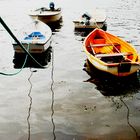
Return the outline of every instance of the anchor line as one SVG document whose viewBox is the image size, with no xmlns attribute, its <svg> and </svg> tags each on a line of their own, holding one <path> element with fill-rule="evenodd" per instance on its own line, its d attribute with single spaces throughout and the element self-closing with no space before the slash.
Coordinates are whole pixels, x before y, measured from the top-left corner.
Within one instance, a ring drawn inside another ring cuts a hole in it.
<svg viewBox="0 0 140 140">
<path fill-rule="evenodd" d="M 129 108 L 125 102 L 124 102 L 122 98 L 120 98 L 121 101 L 127 109 L 127 122 L 128 124 L 132 129 L 135 133 L 137 139 L 138 137 L 138 133 L 135 127 L 133 126 L 132 125 L 130 122 L 129 118 L 130 112 Z"/>
<path fill-rule="evenodd" d="M 54 140 L 56 140 L 55 129 L 54 116 L 54 92 L 53 88 L 54 82 L 54 52 L 52 48 L 52 63 L 51 76 L 51 81 L 52 79 L 51 85 L 52 99 L 51 105 L 51 109 L 52 113 L 51 114 L 51 118 L 53 129 L 53 134 Z"/>
<path fill-rule="evenodd" d="M 30 88 L 28 94 L 28 95 L 30 102 L 29 106 L 27 119 L 28 127 L 28 140 L 30 140 L 30 134 L 31 131 L 30 122 L 29 118 L 30 119 L 32 104 L 32 97 L 31 96 L 32 84 L 30 80 L 32 76 L 34 71 L 31 71 L 31 69 L 30 69 L 31 73 L 28 79 L 28 80 L 30 84 Z"/>
</svg>

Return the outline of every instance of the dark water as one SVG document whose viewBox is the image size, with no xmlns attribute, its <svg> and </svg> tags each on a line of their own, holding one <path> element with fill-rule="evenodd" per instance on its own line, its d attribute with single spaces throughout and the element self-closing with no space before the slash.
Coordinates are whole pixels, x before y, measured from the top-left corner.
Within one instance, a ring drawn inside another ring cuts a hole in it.
<svg viewBox="0 0 140 140">
<path fill-rule="evenodd" d="M 14 56 L 14 51 L 12 47 L 12 39 L 0 24 L 0 72 L 11 73 L 15 73 L 15 76 L 8 76 L 0 75 L 1 82 L 0 83 L 0 140 L 136 140 L 140 138 L 140 77 L 138 72 L 137 76 L 127 78 L 119 79 L 99 73 L 94 69 L 92 69 L 92 74 L 89 70 L 89 66 L 86 62 L 86 56 L 82 49 L 82 45 L 84 33 L 80 33 L 74 32 L 74 26 L 72 21 L 80 16 L 81 13 L 96 8 L 100 8 L 106 11 L 107 17 L 107 30 L 133 44 L 138 51 L 140 51 L 140 15 L 139 11 L 140 5 L 140 1 L 136 0 L 86 0 L 88 1 L 80 0 L 73 1 L 67 0 L 57 0 L 56 4 L 62 8 L 63 12 L 63 19 L 62 26 L 53 32 L 51 56 L 51 60 L 47 61 L 47 69 L 36 68 L 30 68 L 30 64 L 20 72 L 16 74 L 20 69 L 16 68 L 13 62 Z M 48 5 L 49 1 L 43 0 L 38 1 L 30 0 L 24 0 L 20 1 L 16 0 L 0 0 L 0 14 L 4 20 L 12 30 L 14 32 L 29 23 L 30 19 L 28 15 L 28 11 L 35 8 Z M 18 58 L 17 63 L 22 59 Z"/>
</svg>

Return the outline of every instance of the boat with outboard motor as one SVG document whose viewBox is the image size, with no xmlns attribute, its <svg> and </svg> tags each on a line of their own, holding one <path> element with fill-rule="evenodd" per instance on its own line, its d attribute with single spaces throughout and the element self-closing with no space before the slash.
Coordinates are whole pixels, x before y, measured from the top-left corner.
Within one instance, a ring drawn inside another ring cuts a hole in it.
<svg viewBox="0 0 140 140">
<path fill-rule="evenodd" d="M 33 19 L 37 19 L 47 24 L 53 23 L 55 22 L 59 22 L 61 20 L 62 16 L 61 12 L 61 8 L 55 8 L 55 5 L 52 1 L 49 5 L 49 8 L 43 7 L 39 8 L 35 10 L 30 11 L 29 16 L 33 18 Z"/>
<path fill-rule="evenodd" d="M 74 20 L 73 22 L 75 27 L 75 30 L 88 30 L 88 29 L 92 30 L 96 28 L 98 28 L 102 29 L 106 31 L 107 30 L 106 15 L 104 11 L 103 10 L 95 9 L 96 10 L 92 10 L 94 11 L 90 13 L 88 12 L 86 12 L 83 14 L 82 15 L 78 20 Z"/>
</svg>

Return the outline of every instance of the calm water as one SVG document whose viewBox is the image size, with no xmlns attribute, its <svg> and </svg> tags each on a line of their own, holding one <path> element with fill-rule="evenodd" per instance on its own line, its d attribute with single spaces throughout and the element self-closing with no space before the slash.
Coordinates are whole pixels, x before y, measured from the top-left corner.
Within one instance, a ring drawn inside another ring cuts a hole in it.
<svg viewBox="0 0 140 140">
<path fill-rule="evenodd" d="M 140 5 L 140 1 L 136 0 L 86 0 L 88 1 L 80 0 L 73 1 L 71 0 L 56 0 L 56 5 L 60 6 L 63 11 L 63 18 L 62 27 L 53 32 L 53 40 L 51 45 L 53 51 L 50 63 L 47 64 L 48 68 L 45 69 L 25 67 L 19 74 L 12 76 L 8 76 L 0 75 L 1 82 L 0 83 L 0 140 L 96 140 L 135 140 L 140 139 L 140 77 L 138 72 L 137 77 L 133 77 L 121 79 L 121 80 L 103 75 L 93 70 L 92 73 L 89 73 L 89 67 L 86 63 L 86 56 L 82 48 L 83 34 L 75 33 L 74 30 L 73 20 L 79 17 L 81 13 L 91 10 L 95 8 L 100 8 L 105 10 L 107 15 L 107 30 L 133 44 L 140 53 L 140 15 L 139 11 Z M 10 0 L 0 0 L 0 14 L 4 20 L 12 30 L 14 32 L 29 23 L 30 19 L 28 14 L 29 10 L 48 5 L 49 1 L 43 0 L 36 1 L 32 0 Z M 0 24 L 0 72 L 11 73 L 15 73 L 19 71 L 19 69 L 14 68 L 13 57 L 14 59 L 14 51 L 12 47 L 12 39 Z"/>
</svg>

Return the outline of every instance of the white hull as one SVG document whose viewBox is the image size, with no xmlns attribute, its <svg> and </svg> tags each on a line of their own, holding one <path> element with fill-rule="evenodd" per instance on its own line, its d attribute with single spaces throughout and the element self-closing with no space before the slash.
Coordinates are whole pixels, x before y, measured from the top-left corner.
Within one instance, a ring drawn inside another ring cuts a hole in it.
<svg viewBox="0 0 140 140">
<path fill-rule="evenodd" d="M 85 28 L 90 29 L 101 28 L 102 29 L 105 25 L 106 27 L 106 23 L 104 22 L 95 22 L 91 23 L 88 25 L 86 25 L 79 21 L 73 21 L 74 23 L 75 28 L 78 29 L 87 29 Z"/>
<path fill-rule="evenodd" d="M 42 53 L 46 51 L 49 47 L 51 44 L 51 39 L 46 42 L 48 43 L 42 44 L 35 44 L 31 43 L 33 44 L 22 43 L 22 45 L 28 52 L 33 53 Z M 14 49 L 16 53 L 25 53 L 25 51 L 17 44 L 13 44 Z"/>
<path fill-rule="evenodd" d="M 55 22 L 60 21 L 61 17 L 62 17 L 61 14 L 61 9 L 60 11 L 56 10 L 58 11 L 53 11 L 47 10 L 49 11 L 40 11 L 42 12 L 38 11 L 33 11 L 28 15 L 34 19 L 37 19 L 47 24 L 47 23 L 51 23 Z"/>
<path fill-rule="evenodd" d="M 13 43 L 13 47 L 16 53 L 25 53 L 24 49 L 22 48 L 25 48 L 28 52 L 33 53 L 41 53 L 45 51 L 50 45 L 51 44 L 52 32 L 49 26 L 44 23 L 40 21 L 35 21 L 30 24 L 31 25 L 25 26 L 26 28 L 24 29 L 23 27 L 22 31 L 19 31 L 21 32 L 17 34 L 17 37 L 19 41 L 22 45 L 22 47 L 16 42 Z"/>
</svg>

